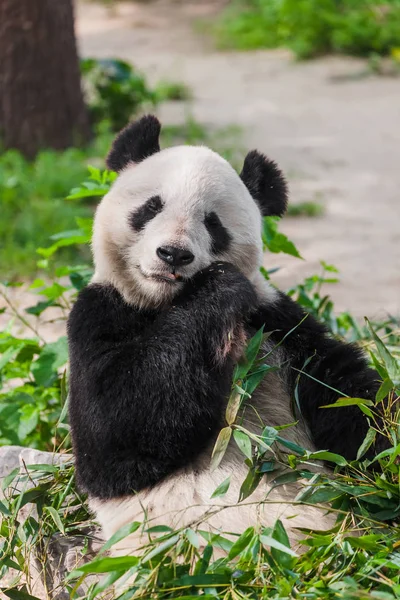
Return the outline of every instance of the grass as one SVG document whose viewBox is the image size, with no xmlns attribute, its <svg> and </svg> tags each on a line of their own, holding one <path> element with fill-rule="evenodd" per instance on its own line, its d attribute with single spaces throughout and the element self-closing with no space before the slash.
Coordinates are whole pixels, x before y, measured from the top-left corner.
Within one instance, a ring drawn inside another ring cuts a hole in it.
<svg viewBox="0 0 400 600">
<path fill-rule="evenodd" d="M 400 5 L 398 0 L 235 0 L 228 5 L 212 28 L 218 47 L 245 50 L 285 46 L 292 50 L 297 58 L 303 59 L 330 53 L 340 53 L 360 56 L 381 55 L 392 55 L 395 60 L 400 46 Z"/>
</svg>

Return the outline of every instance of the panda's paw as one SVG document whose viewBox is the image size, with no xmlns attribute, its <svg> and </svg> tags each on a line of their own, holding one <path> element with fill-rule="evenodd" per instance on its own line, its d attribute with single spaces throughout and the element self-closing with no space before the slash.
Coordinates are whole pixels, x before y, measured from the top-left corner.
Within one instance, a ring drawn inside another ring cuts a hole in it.
<svg viewBox="0 0 400 600">
<path fill-rule="evenodd" d="M 231 308 L 242 314 L 248 312 L 257 306 L 257 297 L 253 286 L 250 282 L 237 267 L 228 262 L 216 261 L 201 271 L 197 273 L 191 283 L 195 288 L 203 290 L 209 299 L 218 299 L 220 303 L 227 308 Z"/>
</svg>

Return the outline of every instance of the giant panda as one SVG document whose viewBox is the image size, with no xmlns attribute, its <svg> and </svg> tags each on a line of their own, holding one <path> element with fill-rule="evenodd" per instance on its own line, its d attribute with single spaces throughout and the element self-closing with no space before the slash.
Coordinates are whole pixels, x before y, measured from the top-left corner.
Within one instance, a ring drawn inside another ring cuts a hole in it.
<svg viewBox="0 0 400 600">
<path fill-rule="evenodd" d="M 298 422 L 284 431 L 285 438 L 310 450 L 326 449 L 353 460 L 369 426 L 359 408 L 321 409 L 343 395 L 373 399 L 379 386 L 377 373 L 369 368 L 361 349 L 334 339 L 325 328 L 291 299 L 270 285 L 260 273 L 263 256 L 261 229 L 263 215 L 284 215 L 287 203 L 287 185 L 278 165 L 255 150 L 247 155 L 240 175 L 220 156 L 206 147 L 180 146 L 159 150 L 160 122 L 150 114 L 128 125 L 115 139 L 106 164 L 119 175 L 95 213 L 92 245 L 95 269 L 91 283 L 80 292 L 69 318 L 70 381 L 69 410 L 78 486 L 87 494 L 107 539 L 122 526 L 138 520 L 150 525 L 182 527 L 202 522 L 201 528 L 214 532 L 242 533 L 248 526 L 272 526 L 279 517 L 295 544 L 299 528 L 328 529 L 334 522 L 323 508 L 293 505 L 301 483 L 271 489 L 271 479 L 267 476 L 245 503 L 238 503 L 239 489 L 248 471 L 237 445 L 231 442 L 218 469 L 210 471 L 210 456 L 218 434 L 224 423 L 224 414 L 231 388 L 233 369 L 249 337 L 261 328 L 270 333 L 261 350 L 275 370 L 270 370 L 253 395 L 244 414 L 244 427 L 259 434 L 263 425 L 278 426 Z M 115 552 L 138 552 L 147 539 L 144 527 L 118 543 Z M 213 492 L 229 475 L 232 479 L 226 496 L 210 499 Z M 379 452 L 386 443 L 381 436 L 369 453 Z M 295 387 L 299 406 L 293 401 Z"/>
</svg>

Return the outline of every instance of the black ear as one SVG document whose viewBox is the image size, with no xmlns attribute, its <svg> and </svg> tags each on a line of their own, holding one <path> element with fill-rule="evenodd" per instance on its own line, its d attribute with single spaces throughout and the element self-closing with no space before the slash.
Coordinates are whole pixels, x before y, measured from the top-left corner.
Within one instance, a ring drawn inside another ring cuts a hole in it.
<svg viewBox="0 0 400 600">
<path fill-rule="evenodd" d="M 275 162 L 269 159 L 257 151 L 253 150 L 247 154 L 240 177 L 259 206 L 263 216 L 282 216 L 286 212 L 288 197 L 288 189 L 285 177 Z"/>
<path fill-rule="evenodd" d="M 108 169 L 119 172 L 130 163 L 138 163 L 160 150 L 159 141 L 159 136 L 161 128 L 160 123 L 156 117 L 152 115 L 146 115 L 138 120 L 127 125 L 116 137 L 106 160 Z"/>
</svg>

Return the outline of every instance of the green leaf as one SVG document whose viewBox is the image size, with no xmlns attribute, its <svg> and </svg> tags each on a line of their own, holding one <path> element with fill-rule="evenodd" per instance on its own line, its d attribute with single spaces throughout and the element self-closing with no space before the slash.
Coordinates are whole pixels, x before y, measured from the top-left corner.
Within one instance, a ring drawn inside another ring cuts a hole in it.
<svg viewBox="0 0 400 600">
<path fill-rule="evenodd" d="M 263 227 L 262 236 L 264 245 L 268 248 L 268 250 L 274 253 L 278 253 L 282 252 L 301 259 L 302 258 L 299 252 L 293 243 L 283 234 L 278 231 L 278 224 L 281 218 L 274 216 L 268 216 L 263 218 Z"/>
<path fill-rule="evenodd" d="M 237 430 L 233 432 L 234 439 L 237 445 L 241 451 L 247 458 L 252 459 L 252 447 L 250 439 L 244 432 Z"/>
<path fill-rule="evenodd" d="M 170 548 L 176 544 L 179 540 L 180 536 L 178 535 L 174 535 L 159 544 L 141 558 L 141 564 L 145 563 L 151 560 L 155 557 L 166 552 Z"/>
<path fill-rule="evenodd" d="M 37 253 L 45 258 L 50 258 L 59 248 L 63 247 L 67 247 L 73 245 L 78 245 L 88 244 L 90 241 L 90 237 L 86 235 L 81 235 L 72 237 L 60 239 L 49 247 L 45 248 L 38 248 L 36 251 Z"/>
<path fill-rule="evenodd" d="M 55 474 L 59 472 L 60 468 L 59 467 L 55 465 L 46 464 L 42 463 L 44 464 L 39 464 L 27 465 L 27 468 L 29 472 L 34 471 L 45 473 L 51 473 Z"/>
<path fill-rule="evenodd" d="M 9 517 L 12 515 L 12 514 L 3 502 L 0 502 L 0 512 L 5 515 Z"/>
<path fill-rule="evenodd" d="M 146 532 L 149 533 L 170 533 L 174 530 L 170 527 L 165 525 L 156 525 L 146 529 Z"/>
<path fill-rule="evenodd" d="M 14 469 L 6 476 L 1 480 L 1 488 L 3 491 L 7 489 L 20 473 L 20 469 L 21 468 L 17 467 Z"/>
<path fill-rule="evenodd" d="M 197 575 L 185 575 L 177 579 L 173 580 L 167 583 L 171 588 L 188 587 L 199 587 L 203 588 L 205 587 L 209 588 L 215 585 L 228 585 L 231 580 L 231 576 L 229 574 L 207 573 Z M 208 594 L 200 598 L 211 598 L 215 600 L 216 596 Z"/>
<path fill-rule="evenodd" d="M 288 536 L 282 522 L 278 519 L 276 522 L 271 536 L 275 543 L 271 544 L 270 541 L 271 553 L 276 562 L 282 567 L 290 570 L 294 564 L 294 560 L 297 556 L 295 552 L 291 550 Z"/>
<path fill-rule="evenodd" d="M 6 590 L 1 588 L 1 592 L 6 596 L 12 600 L 40 600 L 38 597 L 30 595 L 29 593 L 20 590 L 12 589 Z"/>
<path fill-rule="evenodd" d="M 20 408 L 20 420 L 17 433 L 20 440 L 23 440 L 36 428 L 39 421 L 39 407 L 35 405 L 30 404 L 26 404 Z"/>
<path fill-rule="evenodd" d="M 359 398 L 349 398 L 339 398 L 335 403 L 321 406 L 320 408 L 337 408 L 349 406 L 358 406 L 363 405 L 370 406 L 374 406 L 374 403 L 370 400 Z"/>
<path fill-rule="evenodd" d="M 261 473 L 265 473 L 272 472 L 276 469 L 276 464 L 274 460 L 270 460 L 266 461 L 263 461 L 259 469 L 260 474 Z"/>
<path fill-rule="evenodd" d="M 26 313 L 38 316 L 41 314 L 48 308 L 55 305 L 53 300 L 50 300 L 46 301 L 41 301 L 36 304 L 36 305 L 26 308 L 25 311 Z"/>
<path fill-rule="evenodd" d="M 38 360 L 32 364 L 32 370 L 36 383 L 39 385 L 45 386 L 50 384 L 57 372 L 57 369 L 66 364 L 68 357 L 68 351 L 67 338 L 63 336 L 53 343 L 46 344 Z"/>
<path fill-rule="evenodd" d="M 245 350 L 245 355 L 248 362 L 251 366 L 253 364 L 260 350 L 263 340 L 263 333 L 264 327 L 263 325 L 249 341 Z"/>
<path fill-rule="evenodd" d="M 326 461 L 331 462 L 340 466 L 346 466 L 348 463 L 346 459 L 340 455 L 326 451 L 317 451 L 311 453 L 307 455 L 307 458 L 314 460 L 322 460 Z"/>
<path fill-rule="evenodd" d="M 250 370 L 254 363 L 256 359 L 262 344 L 264 338 L 263 327 L 257 331 L 257 332 L 249 341 L 246 348 L 244 355 L 240 360 L 236 366 L 234 374 L 234 381 L 242 380 L 247 374 Z"/>
<path fill-rule="evenodd" d="M 350 544 L 354 548 L 360 548 L 372 552 L 377 552 L 381 550 L 382 546 L 376 542 L 382 539 L 380 535 L 373 535 L 375 534 L 365 535 L 358 537 L 345 537 L 344 540 Z"/>
<path fill-rule="evenodd" d="M 387 371 L 384 366 L 380 363 L 378 359 L 372 351 L 370 349 L 370 354 L 374 367 L 380 376 L 382 380 L 389 379 L 389 377 Z"/>
<path fill-rule="evenodd" d="M 230 396 L 226 410 L 226 414 L 225 414 L 228 425 L 232 425 L 235 421 L 240 405 L 242 397 L 242 394 L 236 390 L 236 387 L 232 392 Z"/>
<path fill-rule="evenodd" d="M 253 537 L 255 532 L 253 527 L 249 527 L 244 531 L 232 546 L 230 550 L 228 555 L 228 559 L 231 560 L 240 554 L 249 544 Z"/>
<path fill-rule="evenodd" d="M 123 557 L 105 557 L 97 558 L 86 564 L 80 566 L 69 574 L 68 579 L 79 577 L 84 574 L 95 573 L 106 573 L 116 571 L 125 571 L 135 566 L 139 563 L 139 558 L 132 556 L 125 556 Z"/>
<path fill-rule="evenodd" d="M 302 501 L 306 501 L 307 503 L 316 504 L 330 502 L 341 496 L 343 494 L 340 490 L 328 488 L 319 488 L 321 489 L 316 489 L 306 496 L 307 497 L 302 498 Z"/>
<path fill-rule="evenodd" d="M 44 506 L 44 511 L 48 512 L 52 518 L 59 531 L 64 535 L 65 535 L 65 531 L 64 526 L 59 515 L 59 514 L 55 508 L 50 506 L 46 506 L 45 508 Z"/>
<path fill-rule="evenodd" d="M 197 549 L 201 548 L 200 547 L 200 542 L 198 537 L 196 533 L 193 529 L 189 528 L 188 527 L 185 532 L 186 537 L 190 544 Z"/>
<path fill-rule="evenodd" d="M 246 379 L 246 387 L 245 385 L 246 392 L 251 396 L 255 390 L 263 380 L 265 376 L 268 372 L 278 371 L 281 368 L 278 366 L 273 366 L 262 364 L 255 372 L 250 374 Z"/>
<path fill-rule="evenodd" d="M 220 432 L 217 439 L 212 453 L 210 466 L 210 470 L 213 471 L 217 468 L 222 460 L 228 446 L 232 433 L 231 427 L 224 427 Z"/>
<path fill-rule="evenodd" d="M 251 495 L 258 486 L 263 476 L 263 473 L 259 472 L 255 467 L 251 467 L 249 470 L 247 475 L 241 486 L 239 494 L 239 502 L 243 501 Z"/>
<path fill-rule="evenodd" d="M 106 185 L 97 184 L 90 182 L 84 182 L 81 187 L 73 188 L 69 194 L 66 199 L 69 200 L 73 200 L 85 198 L 96 197 L 100 196 L 101 197 L 108 193 L 110 186 Z"/>
<path fill-rule="evenodd" d="M 395 385 L 400 385 L 400 366 L 382 341 L 375 332 L 369 320 L 367 318 L 366 321 L 376 345 L 379 355 L 387 370 L 388 376 Z"/>
<path fill-rule="evenodd" d="M 218 486 L 214 491 L 211 496 L 211 498 L 219 497 L 225 495 L 227 492 L 229 488 L 230 484 L 230 476 L 227 477 L 222 483 L 218 485 Z"/>
<path fill-rule="evenodd" d="M 375 430 L 371 428 L 367 431 L 367 433 L 361 445 L 358 450 L 356 458 L 356 460 L 360 460 L 360 458 L 364 455 L 374 442 L 376 438 L 376 430 Z"/>
<path fill-rule="evenodd" d="M 66 385 L 66 370 L 64 370 L 62 377 L 60 381 L 60 394 L 61 392 L 60 400 L 62 407 L 62 408 L 58 421 L 58 423 L 63 423 L 68 411 L 68 397 Z"/>
<path fill-rule="evenodd" d="M 377 403 L 378 403 L 385 399 L 393 388 L 395 386 L 394 385 L 390 378 L 386 378 L 382 383 L 377 391 L 375 399 Z"/>
<path fill-rule="evenodd" d="M 279 552 L 282 552 L 292 557 L 297 557 L 298 555 L 289 547 L 279 541 L 275 539 L 271 536 L 262 534 L 259 539 L 264 546 L 268 546 L 275 549 Z"/>
<path fill-rule="evenodd" d="M 195 566 L 194 575 L 198 575 L 203 574 L 207 571 L 213 552 L 213 547 L 209 542 L 205 547 L 203 553 L 202 558 L 199 559 Z"/>
<path fill-rule="evenodd" d="M 0 359 L 0 371 L 10 362 L 17 356 L 20 351 L 20 347 L 19 346 L 17 347 L 11 346 L 3 353 Z"/>
<path fill-rule="evenodd" d="M 290 471 L 288 472 L 283 474 L 276 477 L 272 482 L 272 487 L 277 487 L 281 485 L 284 485 L 298 481 L 302 476 L 300 472 L 294 471 Z"/>
<path fill-rule="evenodd" d="M 297 444 L 288 440 L 285 439 L 278 435 L 276 439 L 279 443 L 280 444 L 294 452 L 302 456 L 306 454 L 306 450 Z"/>
<path fill-rule="evenodd" d="M 108 551 L 111 547 L 129 535 L 135 532 L 140 527 L 141 523 L 137 521 L 134 521 L 123 526 L 116 531 L 107 541 L 101 548 L 101 553 Z"/>
<path fill-rule="evenodd" d="M 275 428 L 268 426 L 266 426 L 263 431 L 261 437 L 261 438 L 263 442 L 267 447 L 271 447 L 272 445 L 276 440 L 279 435 L 279 433 Z"/>
</svg>

